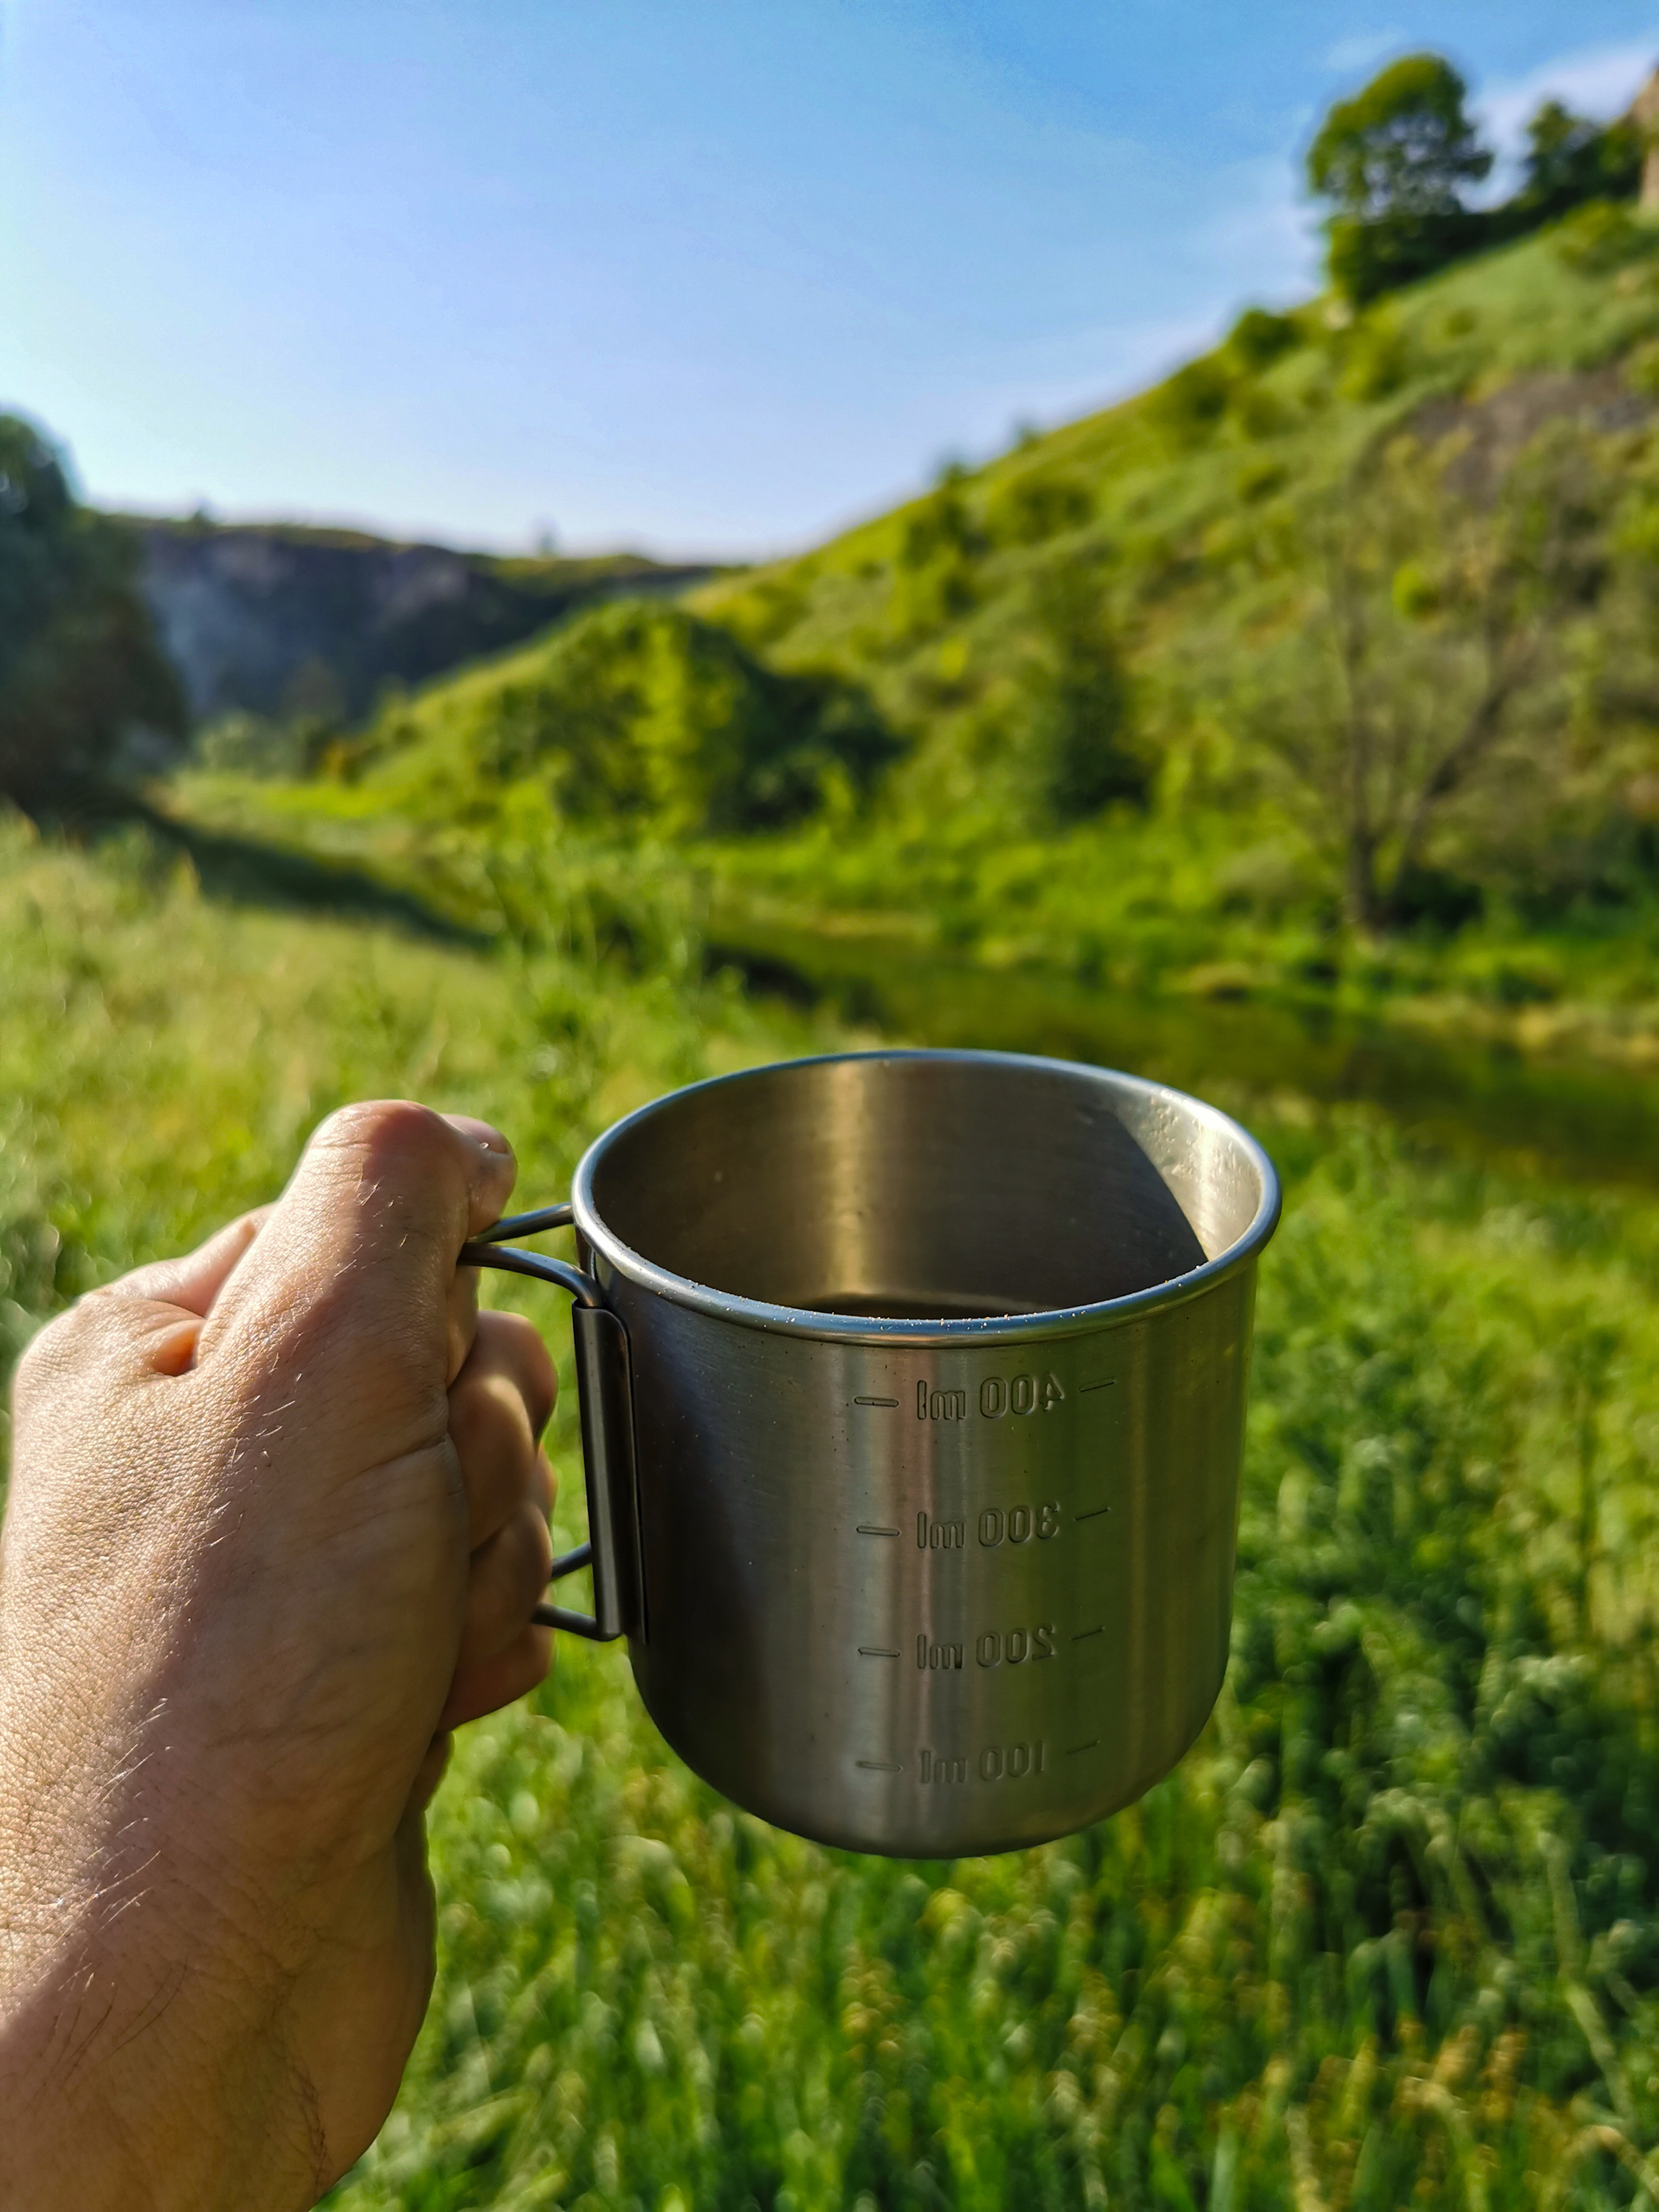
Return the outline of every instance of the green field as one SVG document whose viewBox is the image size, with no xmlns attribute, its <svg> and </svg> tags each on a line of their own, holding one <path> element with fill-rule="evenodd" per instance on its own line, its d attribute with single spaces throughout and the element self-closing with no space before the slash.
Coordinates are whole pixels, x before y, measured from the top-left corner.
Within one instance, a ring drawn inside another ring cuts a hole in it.
<svg viewBox="0 0 1659 2212">
<path fill-rule="evenodd" d="M 1007 1858 L 912 1867 L 817 1850 L 734 1811 L 689 1775 L 643 1719 L 620 1652 L 568 1646 L 536 1699 L 467 1733 L 431 1816 L 442 1944 L 435 2002 L 397 2112 L 335 2204 L 656 2212 L 1029 2207 L 1604 2206 L 1659 2197 L 1659 1681 L 1655 1665 L 1659 1204 L 1429 1151 L 1363 1109 L 1324 1106 L 1283 1085 L 1224 1094 L 1272 1147 L 1287 1178 L 1287 1218 L 1264 1268 L 1232 1667 L 1213 1721 L 1182 1767 L 1137 1808 L 1073 1840 Z M 509 932 L 484 945 L 375 911 L 372 886 L 349 919 L 307 909 L 319 884 L 204 846 L 198 866 L 137 830 L 88 851 L 53 844 L 12 819 L 0 831 L 0 1343 L 8 1357 L 62 1301 L 275 1190 L 314 1120 L 344 1097 L 399 1091 L 495 1118 L 518 1144 L 528 1199 L 557 1196 L 585 1138 L 636 1101 L 701 1073 L 837 1042 L 830 1018 L 747 1002 L 728 977 L 705 981 L 690 921 L 668 896 L 630 934 L 609 926 L 599 876 L 546 944 Z M 568 1415 L 556 1433 L 566 1535 L 580 1518 Z M 556 1302 L 527 1304 L 559 1342 Z"/>
</svg>

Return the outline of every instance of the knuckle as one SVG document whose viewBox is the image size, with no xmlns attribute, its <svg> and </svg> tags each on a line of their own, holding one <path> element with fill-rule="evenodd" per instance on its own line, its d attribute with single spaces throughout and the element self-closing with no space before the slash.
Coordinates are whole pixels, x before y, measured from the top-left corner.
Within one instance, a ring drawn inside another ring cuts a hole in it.
<svg viewBox="0 0 1659 2212">
<path fill-rule="evenodd" d="M 312 1141 L 315 1149 L 357 1156 L 372 1168 L 405 1164 L 418 1167 L 453 1161 L 458 1154 L 453 1133 L 435 1111 L 407 1099 L 356 1102 L 337 1109 L 319 1126 Z"/>
</svg>

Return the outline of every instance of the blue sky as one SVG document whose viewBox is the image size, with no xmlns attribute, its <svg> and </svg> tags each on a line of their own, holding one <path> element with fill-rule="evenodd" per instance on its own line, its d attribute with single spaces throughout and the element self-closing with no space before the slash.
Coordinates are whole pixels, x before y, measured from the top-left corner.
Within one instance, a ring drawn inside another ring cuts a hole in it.
<svg viewBox="0 0 1659 2212">
<path fill-rule="evenodd" d="M 524 546 L 550 527 L 563 544 L 740 554 L 803 543 L 919 483 L 945 456 L 994 451 L 1018 420 L 1060 421 L 1128 389 L 1213 335 L 1247 301 L 1293 299 L 1314 282 L 1317 244 L 1297 190 L 1297 155 L 1323 106 L 1394 53 L 1429 43 L 1454 56 L 1506 143 L 1546 90 L 1610 114 L 1659 56 L 1659 0 L 1401 0 L 1389 6 L 1272 0 L 0 0 L 0 402 L 22 406 L 68 442 L 91 496 L 141 508 L 343 519 L 460 541 Z"/>
</svg>

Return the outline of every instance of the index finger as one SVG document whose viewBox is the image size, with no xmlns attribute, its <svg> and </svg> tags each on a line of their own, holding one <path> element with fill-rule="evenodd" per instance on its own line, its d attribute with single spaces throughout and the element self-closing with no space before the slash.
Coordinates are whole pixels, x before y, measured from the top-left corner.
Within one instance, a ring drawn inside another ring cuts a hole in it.
<svg viewBox="0 0 1659 2212">
<path fill-rule="evenodd" d="M 447 1382 L 471 1337 L 471 1271 L 458 1282 L 457 1257 L 467 1237 L 500 1218 L 517 1172 L 507 1140 L 488 1125 L 463 1117 L 447 1118 L 412 1103 L 391 1101 L 347 1107 L 320 1125 L 242 1264 L 229 1279 L 205 1323 L 197 1359 L 203 1365 L 233 1340 L 297 1372 L 302 1366 L 337 1396 L 348 1425 L 375 1423 L 386 1454 L 414 1448 L 434 1425 L 442 1433 Z"/>
<path fill-rule="evenodd" d="M 103 1294 L 168 1305 L 204 1318 L 253 1242 L 272 1209 L 268 1206 L 252 1210 L 222 1227 L 193 1252 L 178 1258 L 150 1263 L 131 1271 L 105 1287 Z"/>
</svg>

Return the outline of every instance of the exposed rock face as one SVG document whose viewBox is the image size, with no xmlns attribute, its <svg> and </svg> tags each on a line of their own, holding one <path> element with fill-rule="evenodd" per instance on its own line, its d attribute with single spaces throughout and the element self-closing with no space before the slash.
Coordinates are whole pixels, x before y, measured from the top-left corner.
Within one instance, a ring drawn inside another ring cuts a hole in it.
<svg viewBox="0 0 1659 2212">
<path fill-rule="evenodd" d="M 585 601 L 620 593 L 682 588 L 711 573 L 705 568 L 668 568 L 631 555 L 590 560 L 502 559 L 434 545 L 399 544 L 356 532 L 282 525 L 218 526 L 205 522 L 140 520 L 136 526 L 144 546 L 144 588 L 166 649 L 182 676 L 193 715 L 200 721 L 237 708 L 272 716 L 310 712 L 350 723 L 366 714 L 387 684 L 417 684 L 465 660 L 516 644 Z"/>
<path fill-rule="evenodd" d="M 1461 447 L 1445 471 L 1444 482 L 1455 493 L 1483 503 L 1497 496 L 1504 478 L 1522 452 L 1546 425 L 1559 419 L 1578 422 L 1601 436 L 1632 428 L 1649 420 L 1655 413 L 1656 400 L 1630 388 L 1622 362 L 1592 370 L 1521 373 L 1479 401 L 1450 397 L 1430 399 L 1413 412 L 1409 427 L 1425 444 L 1432 447 L 1457 436 Z"/>
<path fill-rule="evenodd" d="M 1641 210 L 1659 211 L 1659 68 L 1656 69 L 1641 89 L 1625 118 L 1635 125 L 1642 135 L 1645 149 L 1639 204 Z"/>
</svg>

